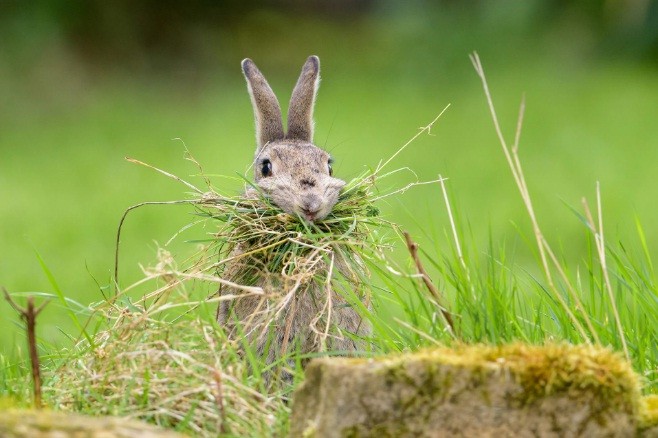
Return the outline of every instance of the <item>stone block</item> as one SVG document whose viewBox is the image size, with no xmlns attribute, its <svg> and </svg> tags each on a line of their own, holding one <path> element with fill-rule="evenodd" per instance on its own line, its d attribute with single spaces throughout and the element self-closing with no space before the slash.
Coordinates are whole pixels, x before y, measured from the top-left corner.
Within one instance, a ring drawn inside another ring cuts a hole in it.
<svg viewBox="0 0 658 438">
<path fill-rule="evenodd" d="M 461 346 L 423 351 L 417 353 L 372 359 L 330 358 L 313 360 L 306 370 L 306 379 L 294 396 L 290 436 L 295 437 L 521 437 L 636 437 L 638 425 L 639 384 L 637 377 L 627 362 L 617 354 L 603 348 L 562 344 L 543 346 L 515 344 L 506 346 Z"/>
</svg>

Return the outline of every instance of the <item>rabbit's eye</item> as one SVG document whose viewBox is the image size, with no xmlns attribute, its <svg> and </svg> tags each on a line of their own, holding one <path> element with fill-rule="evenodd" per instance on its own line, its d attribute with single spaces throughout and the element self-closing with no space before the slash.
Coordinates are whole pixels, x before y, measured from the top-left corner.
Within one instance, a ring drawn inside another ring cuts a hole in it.
<svg viewBox="0 0 658 438">
<path fill-rule="evenodd" d="M 333 174 L 332 160 L 329 160 L 328 163 L 328 172 L 331 177 Z"/>
<path fill-rule="evenodd" d="M 271 176 L 272 172 L 272 163 L 268 160 L 266 159 L 262 161 L 261 166 L 261 172 L 264 177 L 266 177 Z"/>
</svg>

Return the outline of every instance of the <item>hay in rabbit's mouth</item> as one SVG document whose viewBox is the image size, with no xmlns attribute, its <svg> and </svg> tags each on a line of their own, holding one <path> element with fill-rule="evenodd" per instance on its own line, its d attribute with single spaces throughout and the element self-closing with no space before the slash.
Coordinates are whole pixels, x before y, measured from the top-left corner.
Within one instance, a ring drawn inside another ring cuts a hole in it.
<svg viewBox="0 0 658 438">
<path fill-rule="evenodd" d="M 219 272 L 236 247 L 240 249 L 240 257 L 249 258 L 254 269 L 258 269 L 266 273 L 284 274 L 289 273 L 306 265 L 311 266 L 317 257 L 326 257 L 327 253 L 361 249 L 373 243 L 373 229 L 385 223 L 379 216 L 379 210 L 373 203 L 374 175 L 364 175 L 351 181 L 343 190 L 331 213 L 323 221 L 308 222 L 299 217 L 284 212 L 265 197 L 241 196 L 230 198 L 222 197 L 213 192 L 204 194 L 197 205 L 201 214 L 220 223 L 219 231 L 214 234 L 220 255 Z"/>
</svg>

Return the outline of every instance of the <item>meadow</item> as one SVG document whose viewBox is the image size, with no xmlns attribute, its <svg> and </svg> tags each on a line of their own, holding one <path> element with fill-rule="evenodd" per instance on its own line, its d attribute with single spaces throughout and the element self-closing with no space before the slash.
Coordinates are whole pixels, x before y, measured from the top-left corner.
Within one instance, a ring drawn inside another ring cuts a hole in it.
<svg viewBox="0 0 658 438">
<path fill-rule="evenodd" d="M 501 48 L 478 40 L 485 34 L 437 34 L 430 23 L 413 22 L 414 33 L 399 20 L 394 34 L 362 29 L 334 34 L 334 27 L 308 23 L 314 35 L 291 51 L 269 51 L 263 41 L 251 36 L 254 49 L 236 50 L 226 55 L 223 67 L 194 75 L 182 70 L 158 76 L 116 71 L 96 76 L 69 63 L 52 47 L 46 72 L 34 67 L 29 75 L 7 68 L 1 71 L 0 141 L 0 284 L 17 297 L 27 294 L 60 294 L 83 306 L 101 301 L 111 287 L 117 226 L 125 209 L 140 202 L 187 199 L 185 187 L 124 159 L 131 156 L 197 183 L 201 181 L 195 166 L 183 157 L 187 148 L 202 165 L 215 186 L 230 194 L 240 193 L 254 151 L 253 116 L 239 66 L 241 57 L 251 56 L 269 78 L 284 107 L 299 66 L 309 53 L 320 55 L 323 79 L 316 107 L 316 143 L 333 153 L 335 176 L 348 180 L 389 157 L 450 104 L 436 124 L 395 158 L 395 167 L 409 169 L 386 179 L 383 190 L 444 177 L 465 259 L 459 259 L 440 184 L 421 185 L 379 203 L 381 214 L 408 231 L 419 244 L 432 279 L 447 296 L 448 307 L 460 317 L 465 340 L 503 342 L 518 339 L 534 342 L 553 340 L 583 341 L 545 284 L 530 221 L 496 137 L 482 88 L 464 47 L 476 45 L 484 64 L 505 136 L 513 139 L 519 102 L 524 94 L 526 109 L 519 153 L 538 221 L 569 281 L 559 280 L 557 288 L 568 297 L 568 283 L 578 290 L 602 343 L 623 351 L 597 258 L 594 241 L 582 209 L 583 196 L 595 207 L 598 181 L 615 302 L 618 306 L 634 364 L 647 380 L 647 390 L 655 393 L 658 383 L 658 301 L 652 260 L 658 243 L 656 192 L 658 76 L 654 66 L 602 57 L 585 58 L 576 50 L 555 50 L 550 41 L 538 40 Z M 193 210 L 185 206 L 151 206 L 132 212 L 122 233 L 121 262 L 122 283 L 129 284 L 144 276 L 140 267 L 156 264 L 156 250 L 193 219 Z M 419 304 L 420 289 L 383 279 L 386 288 L 395 292 L 378 317 L 388 326 L 398 317 L 426 332 L 431 339 L 449 342 L 439 326 L 429 324 L 431 311 Z M 49 354 L 70 346 L 80 335 L 62 303 L 55 299 L 40 316 L 38 330 L 42 352 Z M 9 364 L 25 359 L 24 332 L 17 316 L 5 302 L 0 302 L 0 352 Z M 207 229 L 190 229 L 166 247 L 178 261 L 196 250 L 192 241 L 206 235 Z M 429 341 L 410 329 L 398 349 L 413 349 Z M 400 265 L 412 269 L 406 249 L 399 241 L 393 257 Z M 317 42 L 330 36 L 334 41 L 318 50 Z M 454 47 L 440 37 L 463 38 Z"/>
</svg>

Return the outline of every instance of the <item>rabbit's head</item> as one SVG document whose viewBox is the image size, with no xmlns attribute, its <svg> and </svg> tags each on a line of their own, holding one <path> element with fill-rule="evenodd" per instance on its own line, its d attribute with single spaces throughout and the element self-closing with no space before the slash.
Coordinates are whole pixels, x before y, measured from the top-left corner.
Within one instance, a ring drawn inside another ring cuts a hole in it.
<svg viewBox="0 0 658 438">
<path fill-rule="evenodd" d="M 292 215 L 297 215 L 310 222 L 322 220 L 329 214 L 337 201 L 340 189 L 345 185 L 343 181 L 332 176 L 331 159 L 329 154 L 312 143 L 313 131 L 313 111 L 315 98 L 319 83 L 319 58 L 311 55 L 304 65 L 300 76 L 292 94 L 288 114 L 288 133 L 284 133 L 281 110 L 277 99 L 268 83 L 251 59 L 242 60 L 242 67 L 247 83 L 255 116 L 257 146 L 254 163 L 255 182 L 270 199 L 283 210 Z"/>
</svg>

